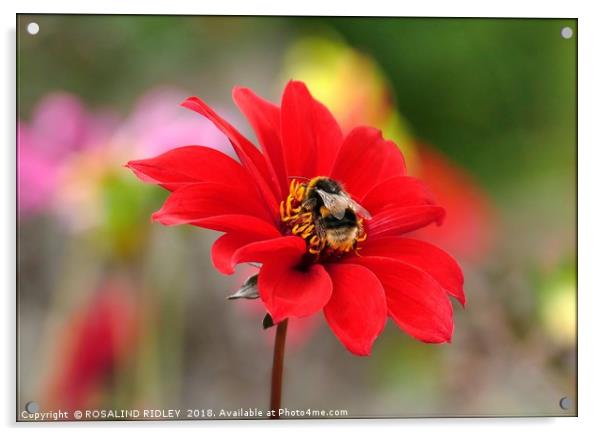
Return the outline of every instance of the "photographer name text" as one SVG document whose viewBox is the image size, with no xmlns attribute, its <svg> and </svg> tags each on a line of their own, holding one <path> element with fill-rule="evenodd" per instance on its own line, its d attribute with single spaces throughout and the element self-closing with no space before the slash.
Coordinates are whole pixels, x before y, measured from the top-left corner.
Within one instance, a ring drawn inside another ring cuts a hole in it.
<svg viewBox="0 0 602 436">
<path fill-rule="evenodd" d="M 20 418 L 24 421 L 50 421 L 109 420 L 191 420 L 214 419 L 265 419 L 277 416 L 281 418 L 325 418 L 348 417 L 349 413 L 344 409 L 294 409 L 284 408 L 276 410 L 253 408 L 223 409 L 154 409 L 86 409 L 71 411 L 64 410 L 31 412 L 21 411 Z"/>
</svg>

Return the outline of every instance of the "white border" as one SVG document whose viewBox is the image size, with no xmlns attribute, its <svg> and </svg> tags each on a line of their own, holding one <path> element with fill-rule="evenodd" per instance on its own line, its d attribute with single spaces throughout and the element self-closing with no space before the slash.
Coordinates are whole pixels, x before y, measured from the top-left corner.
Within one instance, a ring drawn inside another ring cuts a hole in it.
<svg viewBox="0 0 602 436">
<path fill-rule="evenodd" d="M 486 5 L 479 1 L 449 1 L 443 0 L 416 2 L 395 2 L 384 0 L 359 1 L 343 0 L 328 1 L 312 0 L 285 2 L 271 0 L 256 0 L 252 2 L 245 0 L 227 0 L 219 2 L 175 0 L 168 2 L 154 0 L 125 2 L 118 0 L 107 0 L 100 2 L 83 2 L 75 7 L 71 0 L 21 0 L 17 9 L 23 13 L 66 13 L 70 12 L 87 13 L 103 13 L 190 14 L 260 15 L 337 15 L 360 16 L 451 16 L 474 17 L 488 16 L 501 17 L 547 17 L 574 18 L 582 8 L 578 1 L 568 2 L 551 0 L 544 2 L 510 0 L 494 3 L 490 2 Z"/>
<path fill-rule="evenodd" d="M 304 0 L 296 2 L 246 0 L 211 2 L 183 0 L 126 2 L 119 0 L 77 3 L 65 0 L 31 1 L 22 0 L 16 6 L 10 2 L 2 2 L 3 41 L 1 45 L 3 66 L 0 70 L 3 101 L 0 118 L 5 140 L 0 159 L 5 166 L 2 173 L 2 212 L 0 216 L 0 244 L 2 251 L 0 262 L 0 275 L 6 285 L 1 289 L 3 301 L 1 348 L 0 369 L 2 392 L 0 399 L 1 423 L 11 431 L 41 431 L 58 434 L 86 431 L 97 434 L 110 432 L 123 433 L 134 428 L 142 428 L 151 435 L 173 428 L 187 432 L 226 430 L 247 435 L 264 434 L 270 428 L 276 431 L 303 435 L 320 429 L 361 435 L 373 428 L 380 433 L 394 433 L 419 430 L 428 434 L 467 435 L 507 435 L 512 432 L 526 430 L 533 434 L 566 435 L 578 425 L 580 430 L 594 429 L 597 422 L 602 362 L 600 350 L 602 291 L 597 273 L 601 268 L 602 257 L 598 253 L 602 243 L 598 229 L 602 223 L 600 209 L 602 122 L 599 109 L 602 104 L 600 85 L 602 74 L 600 55 L 600 22 L 593 2 L 565 1 L 530 2 L 509 0 L 496 2 L 468 1 L 395 2 L 390 0 L 371 0 L 367 2 Z M 579 271 L 579 418 L 464 419 L 374 420 L 267 422 L 103 423 L 14 424 L 15 385 L 14 378 L 15 266 L 14 151 L 15 95 L 15 12 L 30 13 L 125 13 L 216 14 L 245 15 L 249 14 L 292 15 L 444 16 L 543 17 L 578 18 L 579 58 L 579 194 Z"/>
</svg>

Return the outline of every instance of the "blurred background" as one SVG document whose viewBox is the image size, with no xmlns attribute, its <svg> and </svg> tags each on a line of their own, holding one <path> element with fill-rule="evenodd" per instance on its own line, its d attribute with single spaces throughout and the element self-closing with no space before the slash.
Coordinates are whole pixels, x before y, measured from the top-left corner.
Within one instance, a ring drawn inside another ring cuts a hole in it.
<svg viewBox="0 0 602 436">
<path fill-rule="evenodd" d="M 576 20 L 533 19 L 301 18 L 19 15 L 18 31 L 18 408 L 33 400 L 44 410 L 94 408 L 268 408 L 273 332 L 260 327 L 264 313 L 258 301 L 225 301 L 250 273 L 242 266 L 233 277 L 222 277 L 211 265 L 210 248 L 218 233 L 191 227 L 164 227 L 150 222 L 150 213 L 160 208 L 167 192 L 140 182 L 122 165 L 129 160 L 150 157 L 177 146 L 200 143 L 232 154 L 229 143 L 210 123 L 178 105 L 187 95 L 199 95 L 250 138 L 255 138 L 230 99 L 232 86 L 244 84 L 275 103 L 289 78 L 305 80 L 313 94 L 331 108 L 345 131 L 360 123 L 377 126 L 405 152 L 411 174 L 425 179 L 448 214 L 444 227 L 420 230 L 415 236 L 441 245 L 459 259 L 466 276 L 467 306 L 463 309 L 454 301 L 456 329 L 452 344 L 426 345 L 411 339 L 390 322 L 367 359 L 349 354 L 326 327 L 322 315 L 291 322 L 285 366 L 283 405 L 292 409 L 347 409 L 351 417 L 576 415 Z M 31 36 L 26 29 L 29 22 L 39 23 L 39 33 Z M 567 411 L 558 406 L 563 396 L 572 400 Z M 572 39 L 561 37 L 562 28 L 573 28 Z"/>
</svg>

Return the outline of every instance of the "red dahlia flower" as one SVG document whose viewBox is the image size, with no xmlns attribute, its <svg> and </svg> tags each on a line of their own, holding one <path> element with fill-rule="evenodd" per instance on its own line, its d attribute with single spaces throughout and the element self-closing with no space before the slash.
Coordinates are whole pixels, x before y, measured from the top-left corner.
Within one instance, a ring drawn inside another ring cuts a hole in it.
<svg viewBox="0 0 602 436">
<path fill-rule="evenodd" d="M 212 248 L 213 263 L 221 273 L 232 274 L 236 264 L 250 262 L 261 263 L 256 283 L 259 295 L 275 324 L 289 318 L 310 316 L 321 310 L 335 335 L 353 354 L 368 355 L 375 339 L 383 331 L 388 315 L 405 331 L 421 341 L 435 343 L 450 341 L 453 330 L 452 306 L 447 293 L 464 303 L 462 271 L 454 259 L 440 249 L 426 242 L 406 238 L 402 235 L 443 219 L 445 210 L 436 205 L 425 186 L 417 179 L 407 176 L 404 158 L 393 142 L 383 139 L 380 131 L 369 127 L 357 127 L 344 137 L 339 126 L 327 108 L 313 98 L 303 83 L 292 81 L 286 86 L 280 107 L 264 100 L 245 88 L 234 88 L 234 101 L 249 121 L 261 146 L 261 151 L 197 97 L 187 98 L 182 105 L 199 113 L 213 122 L 231 141 L 240 162 L 208 147 L 188 146 L 174 149 L 155 158 L 128 162 L 127 166 L 144 181 L 158 184 L 172 192 L 163 206 L 152 218 L 165 225 L 188 224 L 224 232 Z"/>
</svg>

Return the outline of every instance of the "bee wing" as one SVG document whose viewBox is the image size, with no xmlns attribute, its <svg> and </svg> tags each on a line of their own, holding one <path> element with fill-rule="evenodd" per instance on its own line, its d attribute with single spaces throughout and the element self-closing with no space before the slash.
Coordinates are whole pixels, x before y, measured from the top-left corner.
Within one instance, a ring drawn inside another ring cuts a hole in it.
<svg viewBox="0 0 602 436">
<path fill-rule="evenodd" d="M 364 208 L 358 203 L 349 197 L 348 196 L 348 201 L 349 205 L 354 211 L 368 220 L 372 218 L 371 214 Z"/>
<path fill-rule="evenodd" d="M 334 217 L 340 220 L 344 217 L 346 208 L 348 207 L 348 201 L 346 197 L 339 194 L 328 193 L 319 189 L 314 190 L 319 194 L 323 202 L 325 207 L 329 210 Z"/>
</svg>

